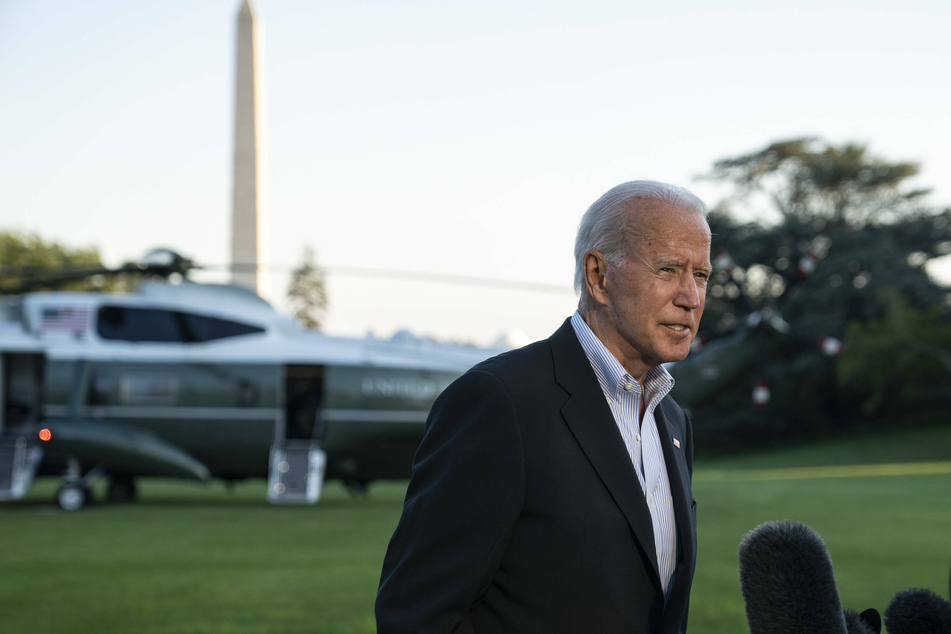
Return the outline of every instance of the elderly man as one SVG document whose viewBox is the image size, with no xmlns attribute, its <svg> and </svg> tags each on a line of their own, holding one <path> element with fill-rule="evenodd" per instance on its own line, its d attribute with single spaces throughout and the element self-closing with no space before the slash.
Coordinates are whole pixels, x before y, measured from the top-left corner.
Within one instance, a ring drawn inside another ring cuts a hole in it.
<svg viewBox="0 0 951 634">
<path fill-rule="evenodd" d="M 634 181 L 613 188 L 592 205 L 581 220 L 575 250 L 579 310 L 548 339 L 480 363 L 451 385 L 434 404 L 414 466 L 402 516 L 386 554 L 376 606 L 379 633 L 458 632 L 674 634 L 685 631 L 696 549 L 696 518 L 691 486 L 693 444 L 690 422 L 668 394 L 674 382 L 661 364 L 686 358 L 700 320 L 710 268 L 710 233 L 702 201 L 684 189 L 650 181 Z"/>
</svg>

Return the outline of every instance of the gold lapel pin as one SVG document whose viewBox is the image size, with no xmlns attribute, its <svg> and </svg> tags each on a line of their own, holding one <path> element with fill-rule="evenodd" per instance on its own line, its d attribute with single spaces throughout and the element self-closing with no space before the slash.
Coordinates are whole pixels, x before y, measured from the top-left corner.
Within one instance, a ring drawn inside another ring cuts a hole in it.
<svg viewBox="0 0 951 634">
<path fill-rule="evenodd" d="M 673 441 L 673 443 L 676 448 L 680 448 L 680 443 L 678 439 L 674 438 Z"/>
</svg>

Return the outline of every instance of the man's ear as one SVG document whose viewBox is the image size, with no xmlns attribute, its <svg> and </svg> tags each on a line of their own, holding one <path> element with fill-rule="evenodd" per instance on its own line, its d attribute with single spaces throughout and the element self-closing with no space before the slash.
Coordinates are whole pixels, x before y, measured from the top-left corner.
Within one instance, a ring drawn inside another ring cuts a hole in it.
<svg viewBox="0 0 951 634">
<path fill-rule="evenodd" d="M 608 305 L 608 299 L 605 287 L 605 280 L 607 269 L 607 264 L 603 256 L 603 252 L 592 250 L 586 253 L 583 260 L 584 264 L 585 283 L 589 295 L 597 304 L 604 305 Z"/>
</svg>

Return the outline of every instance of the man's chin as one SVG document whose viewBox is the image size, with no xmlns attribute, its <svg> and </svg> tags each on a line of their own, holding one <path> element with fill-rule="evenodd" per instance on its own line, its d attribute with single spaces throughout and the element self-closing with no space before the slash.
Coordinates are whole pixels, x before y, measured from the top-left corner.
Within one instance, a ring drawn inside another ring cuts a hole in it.
<svg viewBox="0 0 951 634">
<path fill-rule="evenodd" d="M 664 362 L 666 363 L 673 362 L 682 361 L 687 358 L 690 352 L 690 345 L 683 347 L 679 346 L 671 350 L 667 356 Z"/>
</svg>

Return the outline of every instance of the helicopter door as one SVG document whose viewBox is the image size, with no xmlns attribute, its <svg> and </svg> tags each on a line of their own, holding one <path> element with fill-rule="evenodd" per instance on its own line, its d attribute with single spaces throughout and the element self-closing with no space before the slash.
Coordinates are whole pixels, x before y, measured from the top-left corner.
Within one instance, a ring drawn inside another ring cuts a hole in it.
<svg viewBox="0 0 951 634">
<path fill-rule="evenodd" d="M 273 503 L 315 503 L 319 498 L 326 466 L 326 455 L 322 448 L 323 432 L 324 366 L 286 366 L 284 374 L 284 415 L 275 427 L 275 439 L 271 451 L 269 475 L 268 500 Z"/>
<path fill-rule="evenodd" d="M 43 356 L 39 354 L 8 354 L 3 354 L 0 366 L 0 418 L 0 435 L 7 428 L 35 424 L 39 421 L 40 416 Z"/>
<path fill-rule="evenodd" d="M 43 455 L 42 449 L 29 443 L 27 438 L 36 433 L 40 417 L 43 356 L 39 354 L 0 354 L 0 500 L 20 499 L 25 495 L 31 484 Z"/>
</svg>

